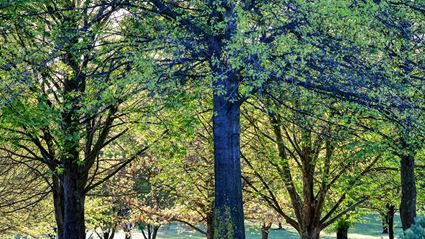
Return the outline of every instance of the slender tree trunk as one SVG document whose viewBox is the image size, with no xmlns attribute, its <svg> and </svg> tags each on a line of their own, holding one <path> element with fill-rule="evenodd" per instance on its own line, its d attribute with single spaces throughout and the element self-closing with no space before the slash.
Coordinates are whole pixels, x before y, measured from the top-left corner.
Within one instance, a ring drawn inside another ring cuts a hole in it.
<svg viewBox="0 0 425 239">
<path fill-rule="evenodd" d="M 225 73 L 226 79 L 217 79 L 217 82 L 213 82 L 214 94 L 213 99 L 214 111 L 213 122 L 214 144 L 215 180 L 215 210 L 214 214 L 215 218 L 214 227 L 215 233 L 214 238 L 227 239 L 241 239 L 245 238 L 243 209 L 242 202 L 242 190 L 240 160 L 240 104 L 237 100 L 238 87 L 238 83 L 235 79 L 236 77 L 230 73 Z"/>
<path fill-rule="evenodd" d="M 387 205 L 387 211 L 386 220 L 388 228 L 389 238 L 390 239 L 394 239 L 394 222 L 395 206 L 393 205 Z"/>
<path fill-rule="evenodd" d="M 206 235 L 207 239 L 213 239 L 214 237 L 214 216 L 213 212 L 212 212 L 207 215 L 206 223 L 207 225 L 207 231 Z"/>
<path fill-rule="evenodd" d="M 64 237 L 64 202 L 63 187 L 60 176 L 54 175 L 53 177 L 52 175 L 53 187 L 52 189 L 53 193 L 53 198 L 55 215 L 56 225 L 56 231 L 57 239 L 63 239 Z"/>
<path fill-rule="evenodd" d="M 400 170 L 401 176 L 401 182 L 402 190 L 401 195 L 400 214 L 402 225 L 403 230 L 408 229 L 414 222 L 416 215 L 416 184 L 414 170 L 415 172 L 415 160 L 413 156 L 406 155 L 406 156 L 401 157 L 401 166 Z"/>
<path fill-rule="evenodd" d="M 279 230 L 283 230 L 282 222 L 280 220 L 278 223 L 278 228 Z"/>
<path fill-rule="evenodd" d="M 263 239 L 268 239 L 269 237 L 269 231 L 271 227 L 271 222 L 270 224 L 266 224 L 264 222 L 261 228 L 262 238 Z"/>
<path fill-rule="evenodd" d="M 382 225 L 383 230 L 382 232 L 383 234 L 387 234 L 388 232 L 388 225 L 387 214 L 383 215 L 381 213 Z"/>
<path fill-rule="evenodd" d="M 159 230 L 160 226 L 159 224 L 158 226 L 154 226 L 152 235 L 152 239 L 156 239 L 158 230 Z"/>
</svg>

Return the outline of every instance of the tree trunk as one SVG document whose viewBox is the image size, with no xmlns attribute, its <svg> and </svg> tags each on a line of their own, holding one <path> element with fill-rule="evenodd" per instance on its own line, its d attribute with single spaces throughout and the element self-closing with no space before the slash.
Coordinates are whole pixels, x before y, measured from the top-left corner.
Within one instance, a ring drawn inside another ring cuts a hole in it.
<svg viewBox="0 0 425 239">
<path fill-rule="evenodd" d="M 214 111 L 213 122 L 214 144 L 215 182 L 215 210 L 214 214 L 215 218 L 214 222 L 215 238 L 226 239 L 241 239 L 245 238 L 242 198 L 242 190 L 240 160 L 240 104 L 237 100 L 238 87 L 238 83 L 235 79 L 236 77 L 231 73 L 225 73 L 226 79 L 218 79 L 213 83 L 214 93 L 213 99 Z"/>
<path fill-rule="evenodd" d="M 388 232 L 388 225 L 387 214 L 383 215 L 381 214 L 382 223 L 382 227 L 383 229 L 382 234 L 387 234 Z"/>
<path fill-rule="evenodd" d="M 158 226 L 154 226 L 152 235 L 152 239 L 156 239 L 158 230 L 159 230 L 160 226 L 159 224 Z"/>
<path fill-rule="evenodd" d="M 386 220 L 388 228 L 389 239 L 394 239 L 394 222 L 395 206 L 393 205 L 387 205 L 387 211 Z"/>
<path fill-rule="evenodd" d="M 300 233 L 300 238 L 303 239 L 319 239 L 320 237 L 320 228 L 315 228 L 317 229 L 312 228 L 314 229 L 303 231 Z"/>
<path fill-rule="evenodd" d="M 415 160 L 413 156 L 406 155 L 406 156 L 401 157 L 401 166 L 400 170 L 401 176 L 401 184 L 402 188 L 400 210 L 400 216 L 403 230 L 408 229 L 414 222 L 416 215 L 416 184 L 414 171 L 415 169 Z"/>
<path fill-rule="evenodd" d="M 271 227 L 271 222 L 270 224 L 266 224 L 264 222 L 261 228 L 262 238 L 263 239 L 268 239 L 269 237 L 269 231 Z"/>
<path fill-rule="evenodd" d="M 338 228 L 337 233 L 337 239 L 348 239 L 348 228 Z"/>
<path fill-rule="evenodd" d="M 349 223 L 348 219 L 340 219 L 336 227 L 337 231 L 337 239 L 348 239 L 348 230 L 350 226 L 350 221 Z"/>
<path fill-rule="evenodd" d="M 207 239 L 213 239 L 214 237 L 214 216 L 213 212 L 212 212 L 207 215 L 206 223 L 207 225 L 207 230 L 206 235 Z"/>
<path fill-rule="evenodd" d="M 55 215 L 56 225 L 56 233 L 57 239 L 63 239 L 64 237 L 64 202 L 63 187 L 60 176 L 54 175 L 52 176 L 53 186 L 52 190 L 53 192 L 53 198 Z"/>
<path fill-rule="evenodd" d="M 85 232 L 84 209 L 85 196 L 84 193 L 84 185 L 81 178 L 80 174 L 78 172 L 78 166 L 75 162 L 67 160 L 65 163 L 64 178 L 64 203 L 65 207 L 64 214 L 64 220 L 65 224 L 64 237 L 66 239 L 85 239 Z"/>
</svg>

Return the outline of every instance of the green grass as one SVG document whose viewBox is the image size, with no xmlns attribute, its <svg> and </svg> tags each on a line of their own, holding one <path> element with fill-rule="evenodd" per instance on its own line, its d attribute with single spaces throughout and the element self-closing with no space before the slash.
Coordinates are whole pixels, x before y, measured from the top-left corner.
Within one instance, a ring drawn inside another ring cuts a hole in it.
<svg viewBox="0 0 425 239">
<path fill-rule="evenodd" d="M 352 226 L 349 231 L 349 238 L 358 239 L 375 239 L 388 238 L 382 234 L 382 224 L 379 215 L 372 214 L 363 217 L 361 222 Z M 161 227 L 158 234 L 158 239 L 191 239 L 189 238 L 198 239 L 205 238 L 199 233 L 179 224 L 174 223 Z M 288 226 L 284 226 L 284 230 L 271 229 L 269 236 L 270 239 L 299 239 L 297 232 L 292 228 Z M 247 224 L 246 229 L 246 239 L 257 239 L 261 238 L 261 231 L 253 224 Z M 395 220 L 396 238 L 401 232 L 401 224 L 398 216 L 396 216 Z M 324 239 L 335 239 L 335 232 L 323 232 L 321 238 Z M 141 239 L 144 237 L 139 233 L 133 233 L 133 239 Z M 124 237 L 122 234 L 118 234 L 114 239 L 123 239 Z"/>
</svg>

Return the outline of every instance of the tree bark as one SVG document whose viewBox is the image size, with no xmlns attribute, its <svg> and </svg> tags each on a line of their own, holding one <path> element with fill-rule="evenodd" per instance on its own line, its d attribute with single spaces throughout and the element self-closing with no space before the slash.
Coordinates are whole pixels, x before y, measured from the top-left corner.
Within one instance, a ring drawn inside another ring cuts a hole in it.
<svg viewBox="0 0 425 239">
<path fill-rule="evenodd" d="M 300 238 L 303 239 L 319 239 L 320 237 L 320 228 L 313 228 L 313 229 L 300 232 L 299 235 L 300 233 Z"/>
<path fill-rule="evenodd" d="M 159 226 L 154 226 L 152 235 L 152 239 L 156 239 L 158 230 L 159 230 L 160 226 L 158 225 Z"/>
<path fill-rule="evenodd" d="M 394 239 L 394 222 L 395 206 L 393 205 L 389 205 L 388 203 L 387 207 L 386 222 L 388 229 L 389 239 Z"/>
<path fill-rule="evenodd" d="M 64 239 L 85 239 L 84 202 L 85 204 L 85 186 L 88 175 L 88 173 L 80 161 L 80 133 L 79 122 L 81 105 L 80 107 L 81 95 L 77 92 L 81 92 L 84 80 L 77 73 L 75 77 L 67 78 L 64 82 L 64 91 L 65 99 L 63 104 L 69 106 L 64 108 L 62 114 L 62 120 L 61 129 L 63 133 L 63 151 L 61 161 L 64 167 L 63 180 L 64 212 Z M 69 55 L 68 59 L 73 59 Z"/>
<path fill-rule="evenodd" d="M 264 222 L 261 228 L 262 238 L 263 239 L 268 239 L 269 237 L 269 231 L 271 227 L 271 222 L 270 224 L 266 224 Z"/>
<path fill-rule="evenodd" d="M 337 239 L 348 239 L 348 228 L 338 228 L 337 233 Z"/>
<path fill-rule="evenodd" d="M 206 223 L 207 225 L 207 230 L 206 235 L 207 239 L 213 239 L 214 237 L 214 216 L 213 212 L 212 212 L 207 215 Z"/>
<path fill-rule="evenodd" d="M 217 82 L 213 82 L 214 94 L 213 99 L 214 111 L 213 122 L 214 144 L 215 180 L 215 210 L 214 214 L 215 218 L 214 222 L 215 238 L 226 239 L 245 239 L 244 221 L 242 201 L 242 190 L 240 160 L 240 104 L 237 100 L 238 87 L 238 83 L 235 79 L 236 77 L 231 73 L 225 73 L 225 79 L 217 79 Z"/>
<path fill-rule="evenodd" d="M 401 182 L 402 190 L 401 195 L 400 214 L 402 225 L 403 230 L 408 229 L 414 222 L 416 215 L 416 184 L 414 170 L 415 172 L 415 160 L 413 156 L 407 155 L 401 157 L 401 166 L 400 170 L 401 176 Z"/>
<path fill-rule="evenodd" d="M 78 166 L 75 162 L 67 160 L 69 161 L 65 163 L 64 180 L 64 203 L 65 207 L 64 214 L 64 220 L 65 224 L 64 237 L 66 239 L 85 239 L 85 232 L 84 209 L 85 196 L 84 193 L 84 184 L 78 172 Z"/>
<path fill-rule="evenodd" d="M 56 225 L 56 233 L 57 239 L 63 239 L 64 237 L 64 202 L 63 187 L 60 176 L 54 175 L 52 176 L 53 186 L 52 190 L 53 192 L 53 198 L 55 215 Z"/>
<path fill-rule="evenodd" d="M 383 229 L 382 234 L 387 234 L 388 232 L 388 225 L 387 214 L 381 214 L 382 223 L 382 227 Z"/>
</svg>

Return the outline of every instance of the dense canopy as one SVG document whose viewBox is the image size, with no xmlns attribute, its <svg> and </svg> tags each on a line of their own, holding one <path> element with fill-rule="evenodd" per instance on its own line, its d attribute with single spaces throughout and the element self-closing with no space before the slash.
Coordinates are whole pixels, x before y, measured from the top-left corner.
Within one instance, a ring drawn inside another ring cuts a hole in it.
<svg viewBox="0 0 425 239">
<path fill-rule="evenodd" d="M 267 239 L 272 228 L 289 227 L 303 239 L 317 239 L 325 233 L 336 232 L 337 238 L 347 238 L 349 229 L 365 217 L 379 213 L 383 231 L 391 238 L 397 236 L 394 219 L 400 217 L 402 238 L 423 238 L 425 201 L 425 2 L 421 0 L 204 0 L 0 0 L 0 234 L 10 237 L 77 239 L 92 237 L 112 239 L 123 233 L 126 239 L 139 232 L 146 239 L 160 238 L 162 227 L 173 225 L 182 225 L 209 239 L 246 239 L 250 228 L 258 228 L 263 239 Z"/>
</svg>

